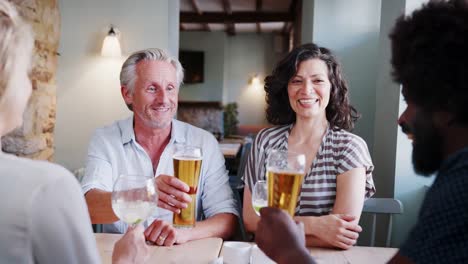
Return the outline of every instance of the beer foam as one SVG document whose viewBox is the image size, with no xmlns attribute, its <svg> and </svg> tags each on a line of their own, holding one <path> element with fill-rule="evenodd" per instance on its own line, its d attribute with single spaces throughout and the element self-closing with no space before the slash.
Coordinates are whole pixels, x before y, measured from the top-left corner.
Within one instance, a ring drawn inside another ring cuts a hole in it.
<svg viewBox="0 0 468 264">
<path fill-rule="evenodd" d="M 267 172 L 269 172 L 279 174 L 305 174 L 305 172 L 289 170 L 280 170 L 269 167 L 267 167 Z"/>
<path fill-rule="evenodd" d="M 174 155 L 173 158 L 173 159 L 180 160 L 194 160 L 199 161 L 197 160 L 202 160 L 202 157 L 198 157 L 186 156 L 178 156 Z"/>
</svg>

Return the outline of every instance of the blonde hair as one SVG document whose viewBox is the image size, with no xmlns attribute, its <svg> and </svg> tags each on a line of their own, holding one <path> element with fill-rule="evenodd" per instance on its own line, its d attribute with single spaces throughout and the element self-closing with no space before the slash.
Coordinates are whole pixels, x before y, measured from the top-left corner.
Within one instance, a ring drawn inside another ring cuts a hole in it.
<svg viewBox="0 0 468 264">
<path fill-rule="evenodd" d="M 5 0 L 0 0 L 0 103 L 7 89 L 15 88 L 13 87 L 9 88 L 9 84 L 14 68 L 17 59 L 21 56 L 30 56 L 33 46 L 33 34 L 30 26 L 21 18 L 13 5 Z"/>
</svg>

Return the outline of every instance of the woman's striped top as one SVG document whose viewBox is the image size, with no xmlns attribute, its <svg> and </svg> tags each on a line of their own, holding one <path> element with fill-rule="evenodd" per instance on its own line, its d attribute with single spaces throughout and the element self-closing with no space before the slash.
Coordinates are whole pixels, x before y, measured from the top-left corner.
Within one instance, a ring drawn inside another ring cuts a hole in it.
<svg viewBox="0 0 468 264">
<path fill-rule="evenodd" d="M 327 129 L 317 154 L 312 164 L 312 168 L 305 177 L 296 210 L 296 215 L 317 216 L 329 214 L 334 205 L 336 194 L 336 180 L 337 176 L 354 168 L 365 167 L 366 174 L 365 197 L 369 199 L 375 192 L 375 188 L 372 177 L 373 166 L 367 146 L 364 140 L 358 136 L 341 129 L 339 130 Z M 251 191 L 256 181 L 266 179 L 266 159 L 271 151 L 275 149 L 284 150 L 288 150 L 288 138 L 293 125 L 281 126 L 263 129 L 257 136 L 253 144 L 246 166 L 243 179 Z"/>
</svg>

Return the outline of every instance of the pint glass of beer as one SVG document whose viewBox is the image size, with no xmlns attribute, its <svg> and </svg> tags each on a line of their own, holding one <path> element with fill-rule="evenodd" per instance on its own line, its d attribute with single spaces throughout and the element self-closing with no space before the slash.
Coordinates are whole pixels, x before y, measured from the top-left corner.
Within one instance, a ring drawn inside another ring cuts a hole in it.
<svg viewBox="0 0 468 264">
<path fill-rule="evenodd" d="M 173 222 L 173 226 L 177 228 L 191 228 L 195 226 L 196 216 L 196 196 L 202 161 L 202 156 L 201 149 L 198 147 L 182 144 L 175 144 L 174 147 L 173 161 L 174 171 L 174 176 L 188 185 L 190 188 L 188 194 L 192 197 L 192 201 L 186 209 L 181 209 L 179 214 L 174 213 Z"/>
<path fill-rule="evenodd" d="M 282 209 L 287 211 L 292 216 L 294 216 L 298 198 L 305 173 L 305 155 L 281 150 L 273 150 L 268 157 L 267 162 L 268 201 L 268 206 Z"/>
</svg>

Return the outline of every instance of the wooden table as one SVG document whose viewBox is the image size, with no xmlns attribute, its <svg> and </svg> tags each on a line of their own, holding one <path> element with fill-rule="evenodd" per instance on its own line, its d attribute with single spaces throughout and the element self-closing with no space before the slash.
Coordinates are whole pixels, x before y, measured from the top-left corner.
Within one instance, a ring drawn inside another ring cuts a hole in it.
<svg viewBox="0 0 468 264">
<path fill-rule="evenodd" d="M 236 158 L 237 155 L 242 145 L 241 143 L 235 143 L 221 142 L 220 141 L 219 146 L 225 158 Z"/>
<path fill-rule="evenodd" d="M 348 250 L 340 250 L 320 248 L 310 248 L 311 254 L 315 259 L 318 264 L 327 263 L 336 264 L 340 263 L 363 264 L 369 263 L 370 264 L 375 264 L 386 263 L 397 253 L 398 249 L 396 248 L 372 247 L 365 247 L 355 246 Z"/>
<path fill-rule="evenodd" d="M 169 247 L 164 247 L 152 246 L 151 256 L 147 263 L 158 263 L 162 264 L 167 263 L 201 263 L 208 264 L 219 257 L 222 246 L 222 239 L 218 238 L 207 238 L 186 243 L 186 244 Z M 355 246 L 348 250 L 340 250 L 320 248 L 310 248 L 311 254 L 318 264 L 326 263 L 335 264 L 348 263 L 355 264 L 375 264 L 386 263 L 397 253 L 398 248 L 368 247 L 363 247 Z M 110 264 L 114 243 L 123 235 L 117 234 L 95 234 L 98 249 L 103 264 Z"/>
<path fill-rule="evenodd" d="M 365 247 L 355 246 L 348 250 L 342 250 L 322 248 L 309 248 L 310 251 L 315 260 L 319 264 L 355 264 L 381 264 L 386 263 L 397 253 L 398 249 L 396 248 L 370 247 Z M 253 246 L 256 243 L 249 243 Z M 220 254 L 223 255 L 223 249 Z M 261 263 L 252 263 L 255 264 L 263 264 Z"/>
<path fill-rule="evenodd" d="M 151 246 L 151 255 L 147 263 L 184 263 L 205 264 L 209 263 L 215 259 L 217 259 L 222 245 L 222 239 L 218 238 L 208 238 L 189 242 L 182 245 L 178 245 L 170 247 Z M 120 234 L 95 234 L 98 250 L 103 264 L 110 264 L 112 259 L 112 255 L 114 244 L 122 235 Z"/>
</svg>

